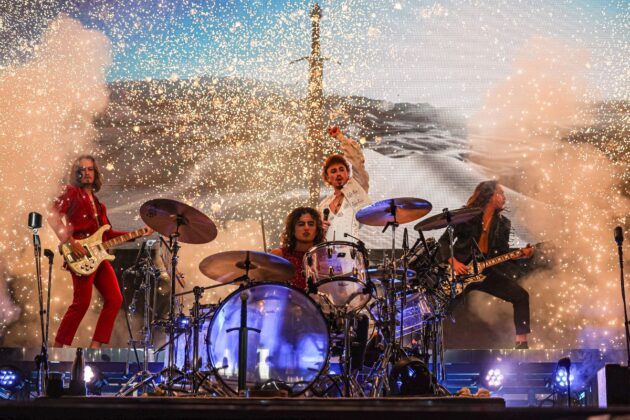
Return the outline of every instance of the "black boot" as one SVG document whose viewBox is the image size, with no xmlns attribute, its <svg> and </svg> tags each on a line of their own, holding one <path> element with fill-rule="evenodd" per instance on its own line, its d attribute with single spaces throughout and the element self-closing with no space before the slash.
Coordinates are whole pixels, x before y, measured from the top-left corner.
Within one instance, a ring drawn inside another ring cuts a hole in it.
<svg viewBox="0 0 630 420">
<path fill-rule="evenodd" d="M 528 342 L 526 341 L 517 341 L 515 345 L 515 349 L 528 349 Z"/>
</svg>

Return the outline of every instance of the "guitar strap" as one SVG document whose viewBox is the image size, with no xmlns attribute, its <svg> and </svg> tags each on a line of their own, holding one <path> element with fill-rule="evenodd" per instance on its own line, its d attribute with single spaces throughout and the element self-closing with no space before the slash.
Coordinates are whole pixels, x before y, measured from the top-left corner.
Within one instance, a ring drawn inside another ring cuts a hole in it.
<svg viewBox="0 0 630 420">
<path fill-rule="evenodd" d="M 100 218 L 102 213 L 102 207 L 100 202 L 93 192 L 91 195 L 92 199 L 90 199 L 90 201 L 92 205 L 95 212 L 96 217 L 97 227 L 100 228 L 101 226 Z"/>
</svg>

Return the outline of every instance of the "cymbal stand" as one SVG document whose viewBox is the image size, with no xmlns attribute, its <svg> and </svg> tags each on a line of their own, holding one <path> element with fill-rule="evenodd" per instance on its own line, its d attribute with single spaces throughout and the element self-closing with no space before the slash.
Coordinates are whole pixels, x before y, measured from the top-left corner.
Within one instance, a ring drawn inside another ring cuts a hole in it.
<svg viewBox="0 0 630 420">
<path fill-rule="evenodd" d="M 157 279 L 156 272 L 151 260 L 151 248 L 155 241 L 147 241 L 146 250 L 147 254 L 144 259 L 141 269 L 144 274 L 143 282 L 140 287 L 144 292 L 144 303 L 143 326 L 141 330 L 142 338 L 140 342 L 143 346 L 143 367 L 141 371 L 135 373 L 120 389 L 116 396 L 127 396 L 132 395 L 140 389 L 143 394 L 146 393 L 149 388 L 156 389 L 155 376 L 149 370 L 149 351 L 152 346 L 152 332 L 151 328 L 153 315 L 153 311 L 151 295 L 153 294 L 153 304 L 155 304 L 155 287 L 151 287 Z"/>
<path fill-rule="evenodd" d="M 169 237 L 168 251 L 171 252 L 171 289 L 169 307 L 169 320 L 168 357 L 167 366 L 160 372 L 150 377 L 153 379 L 162 376 L 163 382 L 160 386 L 165 392 L 167 396 L 174 396 L 174 389 L 173 385 L 184 377 L 184 373 L 176 369 L 174 360 L 176 323 L 175 318 L 176 292 L 178 253 L 180 247 L 178 242 L 179 234 L 179 227 L 188 223 L 182 215 L 176 215 L 176 229 Z"/>
<path fill-rule="evenodd" d="M 406 272 L 403 276 L 403 292 L 401 297 L 400 320 L 401 335 L 398 340 L 396 336 L 396 290 L 395 283 L 397 270 L 395 254 L 396 246 L 396 228 L 400 225 L 396 220 L 396 206 L 394 200 L 391 200 L 390 207 L 390 213 L 393 219 L 386 224 L 382 232 L 384 232 L 391 227 L 392 233 L 392 244 L 389 281 L 386 285 L 385 313 L 387 314 L 384 320 L 384 332 L 383 336 L 385 343 L 385 348 L 373 371 L 373 385 L 370 396 L 375 397 L 379 396 L 382 386 L 385 396 L 390 392 L 389 377 L 389 366 L 397 361 L 399 358 L 404 356 L 402 345 L 404 322 L 404 309 L 406 305 L 406 293 L 407 283 Z"/>
<path fill-rule="evenodd" d="M 446 231 L 447 231 L 449 239 L 449 249 L 451 261 L 449 265 L 450 273 L 450 277 L 451 281 L 450 288 L 451 299 L 454 299 L 457 295 L 457 290 L 456 283 L 458 282 L 455 271 L 454 264 L 455 257 L 454 254 L 454 228 L 452 224 L 452 216 L 448 208 L 444 208 L 443 212 L 445 215 L 447 223 Z"/>
</svg>

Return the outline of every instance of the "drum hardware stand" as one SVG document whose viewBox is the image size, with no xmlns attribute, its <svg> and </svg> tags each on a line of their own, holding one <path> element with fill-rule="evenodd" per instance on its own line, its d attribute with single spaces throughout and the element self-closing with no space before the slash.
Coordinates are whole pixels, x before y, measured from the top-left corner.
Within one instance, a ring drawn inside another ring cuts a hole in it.
<svg viewBox="0 0 630 420">
<path fill-rule="evenodd" d="M 169 353 L 168 357 L 167 366 L 158 373 L 153 375 L 136 385 L 144 386 L 145 383 L 151 382 L 160 376 L 164 377 L 164 382 L 158 386 L 165 390 L 166 396 L 174 396 L 173 389 L 174 384 L 183 378 L 184 373 L 175 368 L 174 356 L 175 338 L 175 319 L 174 314 L 175 310 L 175 306 L 177 274 L 178 252 L 180 248 L 178 241 L 179 233 L 179 228 L 187 223 L 186 219 L 180 215 L 176 215 L 176 231 L 170 235 L 169 245 L 167 245 L 168 252 L 171 252 L 171 290 L 169 306 L 169 340 L 167 344 Z"/>
<path fill-rule="evenodd" d="M 344 397 L 352 397 L 356 396 L 363 397 L 365 396 L 362 389 L 357 382 L 355 377 L 352 374 L 352 354 L 351 350 L 352 342 L 352 336 L 350 332 L 350 326 L 351 322 L 354 318 L 354 314 L 348 312 L 344 309 L 343 313 L 344 321 L 344 342 L 343 365 L 343 371 L 341 377 L 344 389 L 343 394 Z"/>
<path fill-rule="evenodd" d="M 203 319 L 200 312 L 201 308 L 200 300 L 205 290 L 221 287 L 243 281 L 242 276 L 229 282 L 205 287 L 195 286 L 192 290 L 176 294 L 176 297 L 182 297 L 192 293 L 194 296 L 194 303 L 191 312 L 192 319 L 193 349 L 191 368 L 191 372 L 182 373 L 184 382 L 190 381 L 192 388 L 192 393 L 197 394 L 202 386 L 206 391 L 222 395 L 221 391 L 217 389 L 214 383 L 208 381 L 208 376 L 201 373 L 201 367 L 199 364 L 199 342 L 200 326 Z"/>
<path fill-rule="evenodd" d="M 141 330 L 142 339 L 135 342 L 132 340 L 128 344 L 133 345 L 139 344 L 143 346 L 143 363 L 142 370 L 135 373 L 120 389 L 116 396 L 130 396 L 140 389 L 143 394 L 147 393 L 148 388 L 155 389 L 157 385 L 154 380 L 157 377 L 149 371 L 149 351 L 152 347 L 152 332 L 151 327 L 154 310 L 151 306 L 151 296 L 153 291 L 153 304 L 155 304 L 155 296 L 156 288 L 152 286 L 152 279 L 154 283 L 156 279 L 155 271 L 150 263 L 150 251 L 155 241 L 146 241 L 143 245 L 149 256 L 145 259 L 141 269 L 144 274 L 143 282 L 140 287 L 144 292 L 144 303 L 143 326 Z"/>
<path fill-rule="evenodd" d="M 261 330 L 259 329 L 247 327 L 247 301 L 249 296 L 244 290 L 240 295 L 241 304 L 240 323 L 240 328 L 235 328 L 227 329 L 226 332 L 239 331 L 239 345 L 238 368 L 238 387 L 237 389 L 240 396 L 247 396 L 246 380 L 247 372 L 247 358 L 248 336 L 248 331 L 254 331 L 260 334 Z"/>
<path fill-rule="evenodd" d="M 240 396 L 247 396 L 246 382 L 247 370 L 248 330 L 254 331 L 260 334 L 261 330 L 259 329 L 247 327 L 247 302 L 249 295 L 243 290 L 240 295 L 241 304 L 240 317 L 240 328 L 235 328 L 227 329 L 226 332 L 238 331 L 239 333 L 238 377 L 238 385 L 237 389 Z M 238 280 L 245 280 L 241 287 L 246 287 L 251 283 L 251 279 L 249 277 L 249 271 L 251 268 L 251 264 L 249 252 L 247 252 L 245 261 L 242 267 L 238 267 L 245 270 L 245 274 Z"/>
</svg>

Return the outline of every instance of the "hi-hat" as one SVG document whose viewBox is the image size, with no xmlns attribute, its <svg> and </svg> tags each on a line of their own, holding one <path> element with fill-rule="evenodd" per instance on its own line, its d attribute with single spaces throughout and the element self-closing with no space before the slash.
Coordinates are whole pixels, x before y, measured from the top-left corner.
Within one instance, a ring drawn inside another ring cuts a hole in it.
<svg viewBox="0 0 630 420">
<path fill-rule="evenodd" d="M 150 227 L 162 235 L 168 237 L 177 234 L 177 238 L 179 242 L 194 244 L 201 244 L 209 242 L 215 239 L 217 235 L 217 228 L 210 218 L 203 213 L 188 205 L 171 199 L 156 199 L 145 202 L 140 209 L 140 215 L 143 221 Z"/>
<path fill-rule="evenodd" d="M 478 215 L 483 211 L 479 208 L 474 207 L 472 208 L 463 208 L 445 212 L 435 215 L 424 220 L 415 225 L 414 229 L 418 231 L 426 231 L 445 228 L 449 225 L 455 225 L 469 221 Z"/>
<path fill-rule="evenodd" d="M 294 272 L 293 265 L 287 260 L 281 257 L 271 254 L 254 251 L 237 251 L 228 251 L 212 255 L 207 257 L 200 263 L 199 268 L 202 273 L 211 279 L 223 283 L 227 283 L 247 274 L 250 280 L 255 281 L 268 281 L 289 282 L 293 276 Z"/>
<path fill-rule="evenodd" d="M 431 203 L 423 199 L 408 197 L 402 197 L 400 198 L 387 199 L 372 204 L 363 208 L 357 212 L 356 218 L 360 223 L 372 226 L 384 226 L 391 222 L 402 224 L 408 223 L 416 220 L 424 216 L 430 212 L 432 208 Z"/>
</svg>

